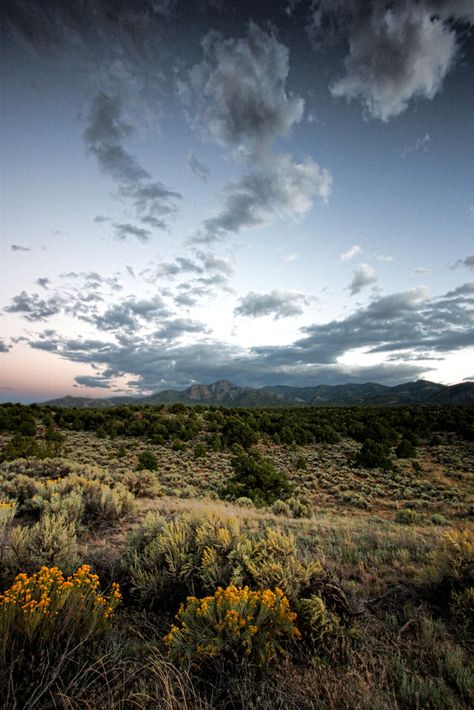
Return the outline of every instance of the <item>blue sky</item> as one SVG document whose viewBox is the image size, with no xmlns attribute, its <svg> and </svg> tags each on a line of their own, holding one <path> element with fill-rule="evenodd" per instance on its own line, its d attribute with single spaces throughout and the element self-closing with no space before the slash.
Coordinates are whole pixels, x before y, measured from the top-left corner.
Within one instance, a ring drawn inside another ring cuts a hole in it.
<svg viewBox="0 0 474 710">
<path fill-rule="evenodd" d="M 124 5 L 113 0 L 86 0 L 79 10 L 68 2 L 8 2 L 2 12 L 2 156 L 0 400 L 37 401 L 66 394 L 109 396 L 118 393 L 143 393 L 226 377 L 241 385 L 340 383 L 374 381 L 393 384 L 421 377 L 450 384 L 474 377 L 474 175 L 474 73 L 473 4 L 467 0 L 310 2 L 256 3 L 198 2 L 192 8 L 179 0 L 142 0 Z"/>
</svg>

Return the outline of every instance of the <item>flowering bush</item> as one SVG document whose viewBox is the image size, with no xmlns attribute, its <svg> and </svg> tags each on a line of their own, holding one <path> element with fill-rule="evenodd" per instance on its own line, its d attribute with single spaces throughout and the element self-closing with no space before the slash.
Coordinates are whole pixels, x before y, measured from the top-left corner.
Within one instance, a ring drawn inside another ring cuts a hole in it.
<svg viewBox="0 0 474 710">
<path fill-rule="evenodd" d="M 16 513 L 17 506 L 16 501 L 0 500 L 0 531 L 7 527 L 12 521 Z"/>
<path fill-rule="evenodd" d="M 114 612 L 121 599 L 120 587 L 114 583 L 108 595 L 102 595 L 99 590 L 99 580 L 88 565 L 82 565 L 74 574 L 65 578 L 62 572 L 56 567 L 42 567 L 36 574 L 29 575 L 22 573 L 17 576 L 13 585 L 0 596 L 0 635 L 2 651 L 8 649 L 13 640 L 25 642 L 34 647 L 41 647 L 55 643 L 62 639 L 78 641 L 97 638 L 105 631 Z"/>
<path fill-rule="evenodd" d="M 199 599 L 189 596 L 185 605 L 181 605 L 176 618 L 180 625 L 173 625 L 165 638 L 169 654 L 173 660 L 197 662 L 220 656 L 225 656 L 238 660 L 247 657 L 261 665 L 266 665 L 281 648 L 280 641 L 285 638 L 300 637 L 299 631 L 294 624 L 296 614 L 290 610 L 289 602 L 280 589 L 257 591 L 252 591 L 248 587 L 240 588 L 231 585 L 225 589 L 221 587 L 212 595 Z"/>
</svg>

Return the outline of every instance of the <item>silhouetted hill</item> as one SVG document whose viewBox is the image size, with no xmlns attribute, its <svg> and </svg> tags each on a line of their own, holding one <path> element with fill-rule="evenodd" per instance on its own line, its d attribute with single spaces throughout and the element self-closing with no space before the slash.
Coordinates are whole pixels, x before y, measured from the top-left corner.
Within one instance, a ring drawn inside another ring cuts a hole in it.
<svg viewBox="0 0 474 710">
<path fill-rule="evenodd" d="M 387 386 L 375 383 L 331 385 L 323 385 L 301 388 L 281 385 L 258 388 L 240 387 L 227 380 L 221 380 L 208 385 L 194 384 L 184 390 L 164 390 L 145 397 L 123 397 L 101 398 L 74 397 L 70 396 L 46 402 L 45 404 L 68 407 L 108 407 L 121 404 L 139 404 L 144 405 L 181 403 L 190 405 L 199 404 L 245 407 L 260 407 L 309 405 L 313 406 L 374 405 L 445 404 L 474 404 L 474 382 L 466 382 L 449 386 L 422 380 L 395 386 Z"/>
</svg>

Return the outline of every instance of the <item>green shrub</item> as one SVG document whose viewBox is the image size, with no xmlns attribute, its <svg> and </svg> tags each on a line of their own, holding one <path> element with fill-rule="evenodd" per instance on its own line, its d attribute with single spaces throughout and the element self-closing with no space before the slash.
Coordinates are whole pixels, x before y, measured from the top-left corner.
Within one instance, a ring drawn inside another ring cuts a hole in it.
<svg viewBox="0 0 474 710">
<path fill-rule="evenodd" d="M 227 584 L 232 576 L 232 564 L 229 553 L 235 548 L 240 529 L 237 520 L 230 518 L 222 518 L 212 513 L 199 519 L 186 514 L 169 521 L 159 514 L 149 512 L 142 526 L 135 528 L 130 535 L 125 554 L 125 563 L 131 586 L 135 596 L 142 602 L 154 605 L 161 601 L 170 603 L 173 598 L 183 599 L 189 594 L 211 590 L 220 584 Z"/>
<path fill-rule="evenodd" d="M 452 615 L 459 625 L 474 629 L 474 586 L 469 586 L 459 591 L 453 591 L 451 597 L 451 603 L 450 607 Z"/>
<path fill-rule="evenodd" d="M 322 567 L 317 560 L 302 561 L 294 536 L 269 528 L 263 531 L 242 531 L 238 519 L 221 517 L 212 513 L 200 518 L 184 514 L 170 521 L 155 513 L 149 513 L 143 524 L 134 529 L 130 535 L 125 552 L 124 563 L 133 594 L 140 602 L 153 606 L 184 600 L 190 594 L 209 593 L 217 587 L 232 584 L 242 586 L 246 584 L 258 589 L 277 586 L 293 601 L 321 575 Z"/>
<path fill-rule="evenodd" d="M 286 498 L 290 493 L 291 487 L 285 474 L 276 470 L 271 462 L 256 451 L 247 453 L 240 449 L 234 456 L 231 463 L 234 471 L 233 477 L 221 492 L 222 497 L 234 499 L 244 496 L 250 498 L 258 506 L 270 505 L 277 500 Z"/>
<path fill-rule="evenodd" d="M 291 497 L 286 501 L 289 507 L 294 518 L 311 517 L 311 511 L 309 506 L 298 499 Z"/>
<path fill-rule="evenodd" d="M 417 513 L 413 510 L 409 508 L 404 508 L 396 512 L 395 521 L 399 523 L 407 525 L 413 524 L 417 521 L 418 517 Z"/>
<path fill-rule="evenodd" d="M 329 611 L 323 599 L 319 595 L 313 594 L 308 598 L 300 600 L 297 605 L 298 614 L 300 621 L 300 627 L 303 634 L 303 638 L 315 649 L 321 648 L 326 642 L 327 638 L 335 634 L 339 628 L 340 621 L 337 615 Z"/>
<path fill-rule="evenodd" d="M 287 502 L 278 499 L 271 505 L 270 509 L 272 513 L 278 516 L 291 517 L 292 512 L 290 507 Z"/>
<path fill-rule="evenodd" d="M 161 487 L 155 474 L 144 469 L 139 471 L 129 472 L 124 475 L 121 482 L 132 494 L 138 498 L 148 497 L 152 498 L 162 495 Z"/>
<path fill-rule="evenodd" d="M 296 614 L 291 611 L 289 603 L 281 590 L 250 591 L 248 587 L 240 588 L 231 585 L 226 589 L 220 588 L 211 596 L 200 599 L 188 597 L 186 605 L 182 605 L 176 617 L 180 626 L 173 625 L 165 640 L 170 657 L 175 661 L 198 664 L 202 661 L 222 657 L 238 663 L 247 658 L 261 666 L 267 665 L 283 649 L 282 642 L 301 635 L 295 625 Z"/>
<path fill-rule="evenodd" d="M 258 433 L 245 422 L 234 416 L 231 416 L 226 418 L 225 422 L 222 428 L 222 440 L 224 445 L 229 448 L 235 445 L 238 445 L 245 449 L 248 449 L 258 442 Z"/>
<path fill-rule="evenodd" d="M 199 443 L 195 446 L 194 451 L 194 457 L 197 458 L 204 458 L 207 456 L 207 452 L 206 447 L 201 443 Z"/>
<path fill-rule="evenodd" d="M 433 525 L 444 526 L 448 525 L 448 521 L 446 517 L 440 513 L 436 513 L 431 516 L 430 520 Z"/>
<path fill-rule="evenodd" d="M 235 504 L 240 507 L 249 509 L 254 508 L 254 502 L 249 498 L 245 496 L 242 496 L 234 500 Z"/>
<path fill-rule="evenodd" d="M 380 468 L 384 470 L 388 470 L 392 468 L 392 464 L 389 457 L 389 445 L 385 442 L 381 442 L 368 438 L 364 442 L 360 450 L 355 457 L 355 465 L 364 468 Z"/>
<path fill-rule="evenodd" d="M 10 547 L 6 556 L 5 565 L 11 575 L 19 571 L 32 572 L 44 565 L 58 567 L 70 572 L 78 563 L 78 553 L 76 533 L 76 525 L 72 522 L 67 522 L 62 515 L 44 514 L 37 523 L 31 526 L 14 527 L 10 534 Z"/>
<path fill-rule="evenodd" d="M 158 468 L 158 463 L 155 455 L 149 450 L 145 450 L 139 454 L 137 468 L 137 470 L 145 469 L 151 471 L 156 471 Z"/>
<path fill-rule="evenodd" d="M 134 509 L 134 496 L 120 482 L 113 488 L 97 480 L 75 475 L 70 475 L 61 479 L 50 479 L 46 481 L 35 483 L 35 493 L 29 501 L 25 500 L 22 508 L 27 511 L 35 511 L 41 513 L 52 513 L 61 512 L 64 503 L 64 512 L 69 519 L 90 526 L 102 526 L 106 524 L 113 524 L 130 514 Z"/>
<path fill-rule="evenodd" d="M 397 458 L 412 458 L 416 457 L 416 449 L 412 442 L 406 439 L 402 439 L 395 451 Z"/>
</svg>

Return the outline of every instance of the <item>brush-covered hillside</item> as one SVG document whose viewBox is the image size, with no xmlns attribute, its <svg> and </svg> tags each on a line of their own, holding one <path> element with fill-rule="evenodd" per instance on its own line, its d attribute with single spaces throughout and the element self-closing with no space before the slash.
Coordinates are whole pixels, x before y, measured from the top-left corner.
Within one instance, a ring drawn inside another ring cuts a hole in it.
<svg viewBox="0 0 474 710">
<path fill-rule="evenodd" d="M 471 708 L 474 701 L 474 409 L 467 406 L 240 408 L 175 404 L 144 407 L 125 403 L 107 409 L 9 405 L 0 406 L 0 695 L 6 708 L 217 708 L 367 709 Z"/>
</svg>

